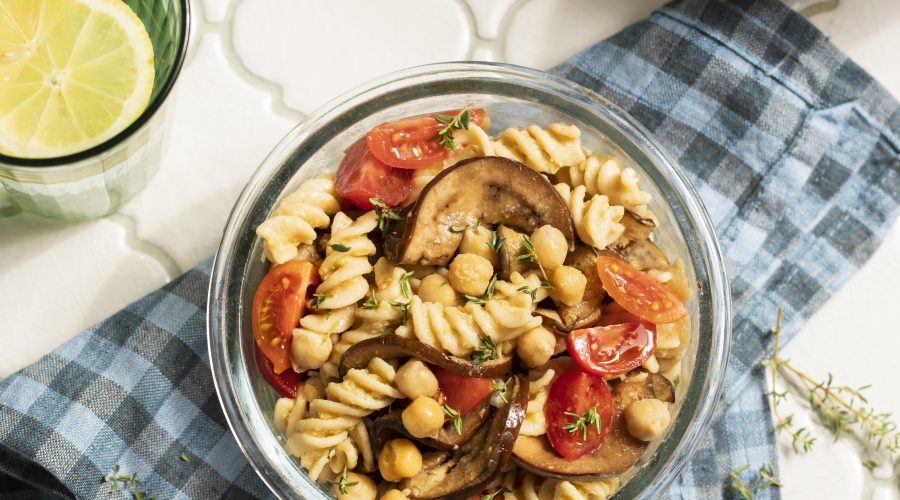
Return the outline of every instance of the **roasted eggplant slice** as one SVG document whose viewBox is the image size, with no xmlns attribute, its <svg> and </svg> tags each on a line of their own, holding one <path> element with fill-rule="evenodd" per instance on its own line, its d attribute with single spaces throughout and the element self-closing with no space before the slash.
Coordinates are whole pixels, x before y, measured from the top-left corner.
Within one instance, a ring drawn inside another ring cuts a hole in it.
<svg viewBox="0 0 900 500">
<path fill-rule="evenodd" d="M 379 432 L 387 431 L 399 434 L 433 448 L 441 450 L 453 450 L 468 442 L 487 420 L 491 413 L 491 408 L 486 401 L 483 405 L 462 417 L 461 432 L 457 432 L 452 421 L 448 421 L 435 438 L 415 438 L 408 433 L 403 425 L 401 418 L 402 410 L 394 410 L 374 420 L 374 428 Z"/>
<path fill-rule="evenodd" d="M 625 228 L 623 233 L 612 245 L 620 248 L 626 246 L 632 242 L 642 240 L 648 240 L 652 232 L 656 226 L 654 222 L 650 219 L 643 218 L 630 210 L 626 210 L 620 222 Z"/>
<path fill-rule="evenodd" d="M 664 269 L 669 267 L 669 262 L 664 253 L 651 240 L 636 240 L 619 250 L 624 260 L 631 265 L 642 271 L 650 269 Z"/>
<path fill-rule="evenodd" d="M 602 303 L 607 295 L 599 278 L 596 266 L 596 260 L 598 253 L 592 248 L 579 242 L 574 251 L 567 255 L 565 265 L 575 267 L 585 275 L 587 282 L 584 294 L 581 302 L 572 306 L 558 304 L 558 310 L 538 310 L 537 312 L 544 319 L 544 326 L 559 333 L 564 334 L 576 329 L 585 328 L 593 325 L 600 319 L 602 311 Z"/>
<path fill-rule="evenodd" d="M 458 225 L 493 224 L 504 224 L 530 234 L 534 229 L 549 224 L 561 230 L 572 250 L 575 240 L 572 219 L 564 201 L 545 177 L 518 162 L 498 157 L 480 157 L 462 161 L 438 174 L 423 190 L 414 206 L 401 221 L 392 224 L 385 237 L 385 254 L 392 263 L 400 264 L 447 265 L 462 240 L 462 233 L 452 231 L 451 227 Z"/>
<path fill-rule="evenodd" d="M 395 334 L 390 334 L 385 336 L 372 338 L 358 343 L 351 347 L 342 355 L 340 365 L 340 374 L 343 378 L 348 370 L 354 368 L 364 368 L 373 357 L 388 359 L 413 357 L 440 367 L 469 377 L 490 378 L 501 376 L 509 372 L 512 367 L 512 358 L 508 357 L 476 365 L 465 359 L 456 357 L 416 340 L 402 337 Z"/>
<path fill-rule="evenodd" d="M 423 470 L 414 477 L 401 481 L 397 488 L 402 490 L 409 489 L 409 499 L 429 499 L 440 498 L 464 500 L 470 496 L 479 493 L 506 465 L 523 420 L 528 400 L 528 379 L 520 376 L 515 378 L 509 391 L 508 403 L 494 409 L 488 424 L 483 425 L 474 436 L 453 452 L 442 452 L 430 455 L 423 463 Z"/>
<path fill-rule="evenodd" d="M 611 389 L 616 406 L 613 415 L 609 433 L 601 446 L 592 453 L 574 461 L 565 460 L 551 446 L 545 435 L 536 437 L 520 436 L 513 450 L 513 459 L 522 468 L 539 475 L 562 479 L 583 481 L 608 479 L 624 472 L 638 462 L 645 450 L 648 444 L 631 436 L 627 430 L 623 414 L 625 407 L 633 401 L 646 398 L 655 398 L 668 402 L 674 401 L 674 391 L 670 382 L 660 375 L 635 370 Z"/>
</svg>

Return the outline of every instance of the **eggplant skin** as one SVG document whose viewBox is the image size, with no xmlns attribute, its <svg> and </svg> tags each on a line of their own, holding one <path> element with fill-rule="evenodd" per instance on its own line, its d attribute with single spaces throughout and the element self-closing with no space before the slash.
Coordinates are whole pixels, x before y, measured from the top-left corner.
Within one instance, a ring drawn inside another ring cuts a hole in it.
<svg viewBox="0 0 900 500">
<path fill-rule="evenodd" d="M 445 453 L 441 459 L 429 464 L 416 476 L 402 481 L 399 485 L 399 489 L 410 489 L 409 499 L 428 499 L 443 498 L 451 500 L 464 500 L 479 493 L 493 480 L 499 475 L 508 462 L 524 418 L 528 400 L 528 379 L 523 376 L 516 376 L 512 381 L 507 404 L 494 409 L 488 424 L 484 425 L 470 440 L 451 453 Z"/>
<path fill-rule="evenodd" d="M 345 376 L 349 369 L 358 368 L 364 368 L 372 358 L 378 357 L 384 359 L 407 358 L 413 357 L 448 370 L 470 377 L 483 378 L 492 378 L 504 375 L 511 370 L 513 362 L 512 358 L 505 358 L 476 365 L 467 360 L 453 356 L 417 340 L 401 337 L 394 333 L 383 336 L 365 340 L 350 347 L 341 357 L 339 372 L 341 377 Z"/>
</svg>

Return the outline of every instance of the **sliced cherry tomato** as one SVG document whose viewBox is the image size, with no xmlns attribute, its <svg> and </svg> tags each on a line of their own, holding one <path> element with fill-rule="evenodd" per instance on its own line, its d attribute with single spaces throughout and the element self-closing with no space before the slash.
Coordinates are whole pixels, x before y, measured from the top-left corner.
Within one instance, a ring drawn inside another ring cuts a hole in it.
<svg viewBox="0 0 900 500">
<path fill-rule="evenodd" d="M 280 394 L 285 397 L 296 398 L 297 396 L 299 385 L 302 380 L 302 375 L 291 369 L 286 370 L 279 374 L 275 374 L 273 364 L 262 352 L 258 347 L 254 348 L 257 365 L 264 379 Z"/>
<path fill-rule="evenodd" d="M 440 163 L 448 157 L 449 150 L 440 144 L 436 137 L 439 131 L 446 126 L 434 117 L 440 115 L 456 117 L 462 110 L 454 110 L 437 113 L 417 116 L 380 124 L 365 135 L 370 151 L 381 161 L 390 166 L 403 169 L 417 169 L 430 167 Z M 485 114 L 482 108 L 474 108 L 469 110 L 469 123 L 480 125 L 483 121 Z"/>
<path fill-rule="evenodd" d="M 640 366 L 653 354 L 656 344 L 655 324 L 643 321 L 575 330 L 569 333 L 568 350 L 574 360 L 583 370 L 596 375 L 617 375 L 626 373 Z"/>
<path fill-rule="evenodd" d="M 459 412 L 462 417 L 476 409 L 492 391 L 492 379 L 470 377 L 438 367 L 431 368 L 438 381 L 440 390 L 444 397 L 444 403 Z"/>
<path fill-rule="evenodd" d="M 390 167 L 379 160 L 370 152 L 364 139 L 360 139 L 347 150 L 337 170 L 335 185 L 337 194 L 355 207 L 366 209 L 373 209 L 370 198 L 377 198 L 389 206 L 396 206 L 406 199 L 410 192 L 412 183 L 410 171 Z"/>
<path fill-rule="evenodd" d="M 568 460 L 575 460 L 596 450 L 602 443 L 609 431 L 613 412 L 613 400 L 609 389 L 603 378 L 576 370 L 561 373 L 552 383 L 544 409 L 547 425 L 547 436 L 552 447 L 563 457 Z M 585 418 L 592 409 L 594 416 L 599 418 L 600 431 L 598 434 L 595 421 L 590 422 Z M 585 425 L 569 425 L 578 423 L 579 419 Z"/>
<path fill-rule="evenodd" d="M 316 268 L 310 262 L 295 260 L 271 267 L 256 290 L 252 306 L 252 326 L 257 346 L 272 363 L 274 374 L 281 374 L 291 366 L 289 354 L 293 331 L 304 313 L 308 296 L 321 281 Z"/>
<path fill-rule="evenodd" d="M 689 313 L 678 297 L 650 277 L 623 261 L 612 257 L 600 256 L 596 259 L 599 276 L 604 288 L 612 298 L 616 302 L 629 312 L 643 319 L 656 324 L 669 323 L 682 319 Z"/>
</svg>

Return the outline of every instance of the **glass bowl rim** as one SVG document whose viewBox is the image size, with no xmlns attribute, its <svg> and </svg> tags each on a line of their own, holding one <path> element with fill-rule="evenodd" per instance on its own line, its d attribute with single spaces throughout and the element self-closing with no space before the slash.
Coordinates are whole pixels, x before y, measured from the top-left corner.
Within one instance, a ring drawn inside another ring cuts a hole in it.
<svg viewBox="0 0 900 500">
<path fill-rule="evenodd" d="M 179 19 L 182 34 L 178 50 L 167 80 L 155 98 L 149 102 L 147 108 L 127 127 L 112 137 L 101 143 L 85 150 L 62 156 L 46 158 L 22 158 L 4 155 L 0 152 L 0 164 L 18 167 L 35 168 L 65 167 L 82 161 L 96 157 L 112 149 L 122 143 L 143 127 L 159 110 L 173 88 L 184 63 L 189 46 L 191 13 L 189 0 L 174 0 L 181 5 L 183 14 Z"/>
<path fill-rule="evenodd" d="M 666 490 L 686 466 L 710 425 L 722 393 L 731 345 L 731 295 L 723 256 L 713 224 L 698 194 L 679 165 L 663 148 L 655 136 L 622 109 L 591 90 L 563 78 L 533 69 L 504 63 L 472 62 L 465 61 L 421 65 L 393 72 L 366 82 L 324 104 L 286 134 L 264 159 L 245 185 L 228 218 L 220 245 L 213 259 L 207 306 L 207 339 L 214 384 L 227 422 L 240 448 L 256 472 L 271 491 L 280 497 L 287 492 L 298 493 L 287 471 L 281 470 L 253 433 L 237 389 L 226 336 L 222 334 L 229 321 L 230 304 L 224 298 L 230 286 L 222 278 L 234 270 L 231 255 L 241 235 L 236 232 L 252 215 L 249 205 L 263 195 L 274 174 L 282 170 L 292 153 L 301 149 L 321 128 L 354 108 L 378 98 L 380 90 L 387 94 L 413 86 L 417 79 L 430 79 L 428 83 L 450 81 L 454 75 L 466 73 L 502 82 L 507 76 L 523 87 L 526 82 L 541 86 L 542 92 L 559 94 L 607 121 L 627 138 L 640 141 L 639 147 L 671 185 L 686 209 L 686 217 L 695 233 L 709 285 L 710 348 L 708 370 L 700 380 L 696 405 L 680 411 L 693 410 L 664 466 L 660 466 L 640 493 L 640 498 L 653 498 Z M 243 282 L 245 275 L 236 271 L 234 279 Z"/>
</svg>

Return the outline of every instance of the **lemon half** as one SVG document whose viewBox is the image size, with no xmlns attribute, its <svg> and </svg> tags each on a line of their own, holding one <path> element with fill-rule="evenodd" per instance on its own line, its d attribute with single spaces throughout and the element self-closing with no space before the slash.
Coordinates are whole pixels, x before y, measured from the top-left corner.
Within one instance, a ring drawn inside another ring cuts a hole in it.
<svg viewBox="0 0 900 500">
<path fill-rule="evenodd" d="M 131 124 L 147 106 L 154 83 L 153 47 L 143 23 L 122 0 L 0 0 L 0 153 L 21 158 L 45 158 L 63 156 L 87 149 L 107 140 Z"/>
</svg>

